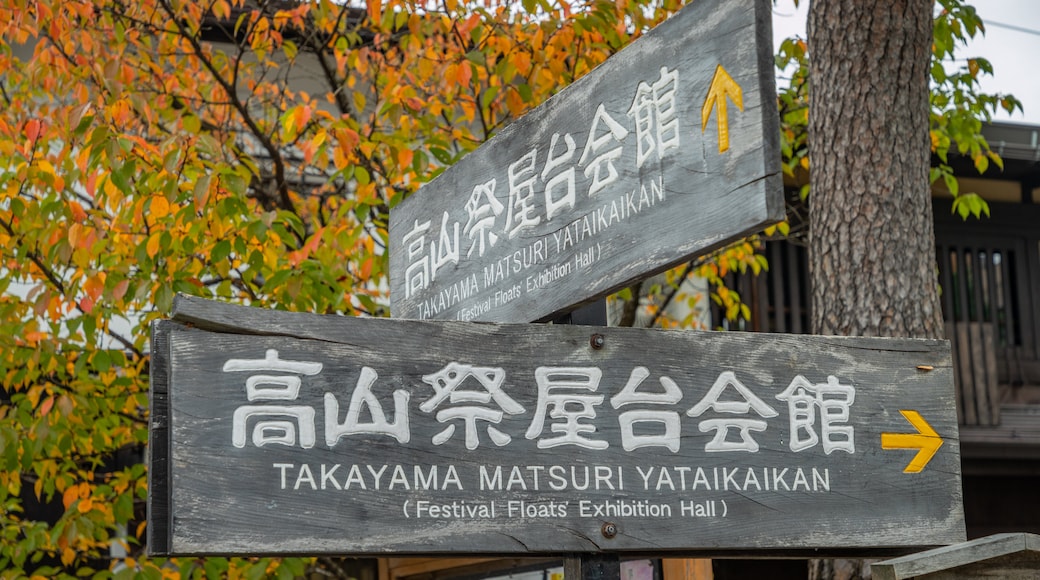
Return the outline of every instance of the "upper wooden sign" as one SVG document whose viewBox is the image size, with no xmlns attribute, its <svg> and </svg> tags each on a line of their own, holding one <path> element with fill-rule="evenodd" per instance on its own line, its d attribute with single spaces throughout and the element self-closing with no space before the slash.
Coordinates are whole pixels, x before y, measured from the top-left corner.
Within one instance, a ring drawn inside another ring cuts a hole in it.
<svg viewBox="0 0 1040 580">
<path fill-rule="evenodd" d="M 784 218 L 780 165 L 779 132 L 772 49 L 770 0 L 698 0 L 511 125 L 392 210 L 390 222 L 391 310 L 395 318 L 468 320 L 511 322 L 546 320 Z"/>
<path fill-rule="evenodd" d="M 148 549 L 155 554 L 551 554 L 599 552 L 820 555 L 891 554 L 964 540 L 957 427 L 949 346 L 945 341 L 805 336 L 542 325 L 508 325 L 351 318 L 288 313 L 177 298 L 173 321 L 161 321 L 153 328 Z"/>
</svg>

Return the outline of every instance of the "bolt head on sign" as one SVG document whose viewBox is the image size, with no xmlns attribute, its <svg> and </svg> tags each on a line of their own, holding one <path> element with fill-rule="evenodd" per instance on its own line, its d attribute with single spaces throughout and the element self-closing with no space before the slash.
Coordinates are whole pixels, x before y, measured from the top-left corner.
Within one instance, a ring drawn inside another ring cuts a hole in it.
<svg viewBox="0 0 1040 580">
<path fill-rule="evenodd" d="M 397 318 L 522 322 L 544 321 L 784 218 L 769 0 L 701 0 L 694 2 L 511 125 L 393 209 L 390 221 L 391 314 Z"/>
</svg>

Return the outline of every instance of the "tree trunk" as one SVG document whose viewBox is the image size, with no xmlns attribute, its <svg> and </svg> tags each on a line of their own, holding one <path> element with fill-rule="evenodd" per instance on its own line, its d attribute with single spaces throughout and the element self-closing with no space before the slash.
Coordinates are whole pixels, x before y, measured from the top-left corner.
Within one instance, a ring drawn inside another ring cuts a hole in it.
<svg viewBox="0 0 1040 580">
<path fill-rule="evenodd" d="M 812 324 L 814 333 L 822 334 L 937 338 L 942 335 L 929 181 L 929 68 L 932 37 L 932 0 L 897 0 L 881 3 L 864 0 L 813 0 L 809 9 L 808 34 L 811 79 L 809 128 L 811 197 L 810 202 L 810 272 L 812 283 Z"/>
<path fill-rule="evenodd" d="M 864 0 L 811 0 L 808 21 L 811 78 L 809 126 L 810 166 L 810 265 L 813 332 L 818 334 L 941 338 L 942 318 L 939 301 L 929 180 L 930 145 L 929 130 L 929 71 L 932 36 L 932 0 L 896 0 L 882 3 Z M 810 560 L 809 575 L 812 580 L 870 578 L 869 565 L 861 561 Z"/>
</svg>

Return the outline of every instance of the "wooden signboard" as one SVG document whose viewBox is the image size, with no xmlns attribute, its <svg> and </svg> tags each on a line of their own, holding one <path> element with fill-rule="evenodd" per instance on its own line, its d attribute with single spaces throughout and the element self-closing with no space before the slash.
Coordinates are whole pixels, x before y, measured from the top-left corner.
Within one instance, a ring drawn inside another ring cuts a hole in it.
<svg viewBox="0 0 1040 580">
<path fill-rule="evenodd" d="M 509 325 L 333 317 L 262 310 L 177 297 L 172 320 L 158 321 L 153 329 L 148 550 L 158 555 L 359 554 L 547 554 L 621 552 L 744 554 L 890 554 L 964 541 L 957 428 L 949 347 L 946 341 L 802 336 L 542 325 Z"/>
<path fill-rule="evenodd" d="M 390 221 L 391 310 L 395 318 L 527 322 L 544 320 L 783 219 L 778 116 L 773 68 L 770 0 L 697 0 L 507 128 L 392 210 Z"/>
</svg>

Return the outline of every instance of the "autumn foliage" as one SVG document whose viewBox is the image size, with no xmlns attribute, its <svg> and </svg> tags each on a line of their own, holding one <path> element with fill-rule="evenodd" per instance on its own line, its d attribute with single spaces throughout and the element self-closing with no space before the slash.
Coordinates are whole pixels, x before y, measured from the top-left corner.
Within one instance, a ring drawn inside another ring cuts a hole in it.
<svg viewBox="0 0 1040 580">
<path fill-rule="evenodd" d="M 587 71 L 678 7 L 678 2 L 555 2 L 491 3 L 371 1 L 363 5 L 316 1 L 11 1 L 0 8 L 0 159 L 0 358 L 4 403 L 0 411 L 0 566 L 3 576 L 76 574 L 109 569 L 119 577 L 230 574 L 291 576 L 321 562 L 207 559 L 165 563 L 143 559 L 145 475 L 141 452 L 147 445 L 148 323 L 167 313 L 178 291 L 265 307 L 349 315 L 386 315 L 386 226 L 389 209 L 511 120 Z"/>
</svg>

